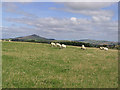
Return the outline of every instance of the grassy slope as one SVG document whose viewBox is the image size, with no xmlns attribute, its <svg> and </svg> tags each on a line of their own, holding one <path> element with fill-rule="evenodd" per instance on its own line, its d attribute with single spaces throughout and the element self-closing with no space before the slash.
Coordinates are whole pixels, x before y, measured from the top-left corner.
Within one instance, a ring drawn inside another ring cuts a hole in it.
<svg viewBox="0 0 120 90">
<path fill-rule="evenodd" d="M 10 88 L 25 88 L 23 87 L 28 88 L 28 87 L 33 88 L 44 88 L 42 87 L 51 88 L 59 88 L 57 87 L 64 88 L 70 88 L 74 87 L 87 88 L 97 88 L 97 87 L 101 88 L 110 87 L 108 88 L 113 88 L 117 87 L 118 69 L 118 61 L 117 63 L 118 57 L 117 50 L 102 51 L 102 50 L 97 49 L 93 48 L 89 48 L 86 50 L 81 50 L 80 48 L 72 47 L 70 46 L 65 49 L 59 49 L 55 47 L 50 47 L 50 45 L 46 44 L 31 43 L 13 42 L 3 42 L 3 49 L 2 47 L 3 54 L 2 59 L 3 57 L 3 71 L 2 76 L 3 74 L 3 88 L 9 87 Z"/>
</svg>

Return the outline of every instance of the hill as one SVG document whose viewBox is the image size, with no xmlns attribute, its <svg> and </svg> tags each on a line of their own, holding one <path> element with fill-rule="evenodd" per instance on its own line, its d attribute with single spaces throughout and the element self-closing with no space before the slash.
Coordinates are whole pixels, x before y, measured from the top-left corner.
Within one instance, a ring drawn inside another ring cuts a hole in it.
<svg viewBox="0 0 120 90">
<path fill-rule="evenodd" d="M 75 41 L 88 43 L 98 45 L 105 45 L 103 44 L 108 45 L 117 45 L 119 43 L 110 41 L 99 40 L 95 40 L 87 39 L 83 39 L 81 40 L 75 40 Z"/>
<path fill-rule="evenodd" d="M 50 39 L 39 36 L 35 34 L 32 35 L 20 37 L 14 38 L 11 39 L 25 40 L 45 40 L 43 41 L 50 40 L 56 40 L 54 39 Z"/>
<path fill-rule="evenodd" d="M 76 46 L 75 42 L 76 43 L 80 42 L 79 43 L 87 44 L 88 43 L 92 45 L 111 45 L 109 46 L 113 45 L 111 46 L 118 45 L 118 44 L 119 43 L 110 41 L 98 40 L 85 39 L 79 40 L 75 40 L 71 41 L 67 40 L 60 40 L 50 39 L 36 35 L 37 34 L 33 34 L 33 35 L 26 36 L 14 38 L 9 38 L 13 41 L 26 41 L 30 42 L 28 41 L 33 42 L 37 42 L 50 43 L 52 41 L 56 42 L 60 42 L 63 43 L 64 41 L 64 44 L 71 45 L 71 44 L 66 43 L 68 42 L 72 43 L 73 42 L 72 46 L 73 45 L 75 44 Z M 9 40 L 9 39 L 8 38 L 8 40 Z M 78 44 L 77 45 L 78 47 Z"/>
</svg>

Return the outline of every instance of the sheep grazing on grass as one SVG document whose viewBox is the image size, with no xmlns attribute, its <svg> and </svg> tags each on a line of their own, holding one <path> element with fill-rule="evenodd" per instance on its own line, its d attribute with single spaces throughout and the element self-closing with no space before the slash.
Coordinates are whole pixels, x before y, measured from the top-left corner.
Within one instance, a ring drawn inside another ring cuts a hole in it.
<svg viewBox="0 0 120 90">
<path fill-rule="evenodd" d="M 56 43 L 56 46 L 60 48 L 61 48 L 62 45 L 58 43 Z"/>
<path fill-rule="evenodd" d="M 86 47 L 82 47 L 81 49 L 86 50 Z"/>
<path fill-rule="evenodd" d="M 55 48 L 56 44 L 52 42 L 51 44 L 52 48 L 54 46 Z"/>
<path fill-rule="evenodd" d="M 108 48 L 106 47 L 100 47 L 100 50 L 103 50 L 108 51 Z"/>
<path fill-rule="evenodd" d="M 56 42 L 56 46 L 61 48 L 61 44 L 57 43 Z"/>
<path fill-rule="evenodd" d="M 100 47 L 100 50 L 104 50 L 104 47 Z"/>
<path fill-rule="evenodd" d="M 81 48 L 81 49 L 86 50 L 86 48 L 83 44 Z"/>
<path fill-rule="evenodd" d="M 66 48 L 66 45 L 62 44 L 61 47 L 62 48 Z"/>
<path fill-rule="evenodd" d="M 107 51 L 108 51 L 108 48 L 105 47 L 104 50 Z"/>
</svg>

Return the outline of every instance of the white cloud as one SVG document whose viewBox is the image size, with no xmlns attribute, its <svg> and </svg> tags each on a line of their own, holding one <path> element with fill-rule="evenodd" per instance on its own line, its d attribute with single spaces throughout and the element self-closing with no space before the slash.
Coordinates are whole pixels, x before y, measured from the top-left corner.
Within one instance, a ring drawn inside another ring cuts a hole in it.
<svg viewBox="0 0 120 90">
<path fill-rule="evenodd" d="M 119 0 L 83 0 L 85 1 L 81 0 L 52 0 L 50 1 L 57 2 L 119 2 Z M 48 0 L 44 0 L 46 1 Z"/>
<path fill-rule="evenodd" d="M 6 19 L 7 21 L 17 23 L 21 23 L 27 25 L 32 26 L 31 32 L 36 32 L 40 34 L 41 35 L 45 36 L 45 35 L 49 36 L 49 38 L 66 39 L 73 39 L 90 38 L 97 38 L 106 39 L 110 40 L 108 39 L 114 40 L 118 38 L 114 36 L 117 36 L 118 29 L 117 28 L 118 26 L 116 21 L 110 21 L 112 22 L 108 21 L 100 20 L 95 20 L 95 18 L 94 18 L 91 20 L 89 20 L 81 18 L 77 18 L 76 23 L 72 22 L 74 21 L 71 22 L 71 18 L 59 18 L 61 19 L 57 18 L 48 17 L 46 18 L 32 18 L 34 19 L 26 18 L 10 18 Z M 29 32 L 28 30 L 30 29 L 22 29 L 26 31 L 23 32 Z M 13 29 L 17 31 L 17 30 L 21 30 L 19 29 Z M 10 28 L 9 30 L 11 30 Z M 109 35 L 109 39 L 108 37 Z M 74 18 L 75 20 L 75 17 Z"/>
<path fill-rule="evenodd" d="M 83 0 L 85 1 L 81 0 L 2 0 L 2 2 L 118 2 L 120 0 Z"/>
<path fill-rule="evenodd" d="M 103 8 L 109 6 L 113 4 L 113 2 L 66 2 L 68 3 L 64 3 L 67 7 L 72 9 L 75 10 L 84 10 L 82 9 L 86 10 L 84 9 L 89 10 L 94 10 Z"/>
<path fill-rule="evenodd" d="M 2 0 L 2 2 L 34 2 L 36 0 Z"/>
<path fill-rule="evenodd" d="M 18 6 L 17 7 L 16 2 L 10 2 L 12 3 L 8 2 L 4 2 L 2 5 L 3 9 L 3 14 L 5 12 L 9 13 L 16 14 L 29 17 L 35 17 L 37 16 L 33 14 L 25 11 Z M 18 4 L 22 4 L 24 3 L 20 3 Z"/>
<path fill-rule="evenodd" d="M 75 22 L 77 19 L 78 18 L 72 17 L 71 16 L 70 20 Z"/>
<path fill-rule="evenodd" d="M 101 9 L 112 5 L 116 3 L 114 2 L 67 2 L 63 3 L 65 7 L 61 8 L 57 8 L 53 7 L 49 9 L 58 10 L 60 10 L 68 12 L 80 14 L 84 15 L 89 16 L 92 18 L 96 19 L 97 21 L 98 19 L 101 20 L 99 19 L 104 20 L 108 20 L 112 19 L 113 15 L 114 15 L 114 11 L 110 10 L 105 10 Z"/>
<path fill-rule="evenodd" d="M 110 17 L 106 16 L 92 16 L 92 18 L 93 20 L 98 22 L 99 21 L 110 21 L 112 19 Z"/>
<path fill-rule="evenodd" d="M 15 23 L 22 24 L 26 25 L 26 29 L 24 26 L 24 28 L 22 27 L 16 28 L 16 26 L 11 28 L 10 26 L 7 30 L 2 31 L 4 32 L 4 36 L 7 32 L 10 35 L 13 32 L 15 36 L 15 33 L 20 36 L 22 34 L 27 32 L 27 34 L 32 33 L 36 33 L 40 35 L 40 36 L 42 35 L 46 37 L 47 35 L 49 38 L 66 39 L 74 39 L 89 38 L 106 39 L 110 40 L 115 40 L 117 39 L 117 35 L 118 29 L 117 21 L 112 21 L 112 16 L 114 15 L 113 11 L 109 10 L 103 10 L 100 8 L 106 7 L 112 4 L 113 3 L 100 3 L 102 4 L 95 3 L 94 4 L 92 3 L 87 5 L 84 3 L 76 3 L 68 3 L 69 4 L 63 3 L 65 4 L 65 8 L 60 8 L 60 10 L 63 10 L 69 12 L 76 13 L 92 17 L 90 19 L 82 18 L 77 18 L 73 16 L 74 17 L 66 18 L 55 18 L 51 17 L 41 18 L 35 17 L 27 18 L 29 17 L 17 18 L 7 18 L 6 21 Z M 29 13 L 25 12 L 21 10 L 17 7 L 13 5 L 13 6 L 6 5 L 7 7 L 6 12 L 12 13 L 15 14 L 20 14 L 24 16 L 29 16 L 29 15 L 33 16 Z M 29 27 L 33 27 L 31 29 L 27 28 Z M 57 10 L 59 10 L 58 7 Z M 98 4 L 98 6 L 96 5 Z M 85 5 L 87 6 L 84 6 Z M 10 7 L 12 8 L 9 8 Z M 10 31 L 10 34 L 9 33 Z"/>
</svg>

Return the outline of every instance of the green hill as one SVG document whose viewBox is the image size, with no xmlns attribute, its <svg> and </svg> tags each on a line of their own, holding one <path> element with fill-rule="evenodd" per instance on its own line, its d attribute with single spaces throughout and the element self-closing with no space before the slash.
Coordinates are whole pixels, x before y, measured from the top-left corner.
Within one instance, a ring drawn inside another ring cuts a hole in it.
<svg viewBox="0 0 120 90">
<path fill-rule="evenodd" d="M 26 36 L 14 38 L 14 39 L 18 39 L 21 40 L 19 39 L 24 40 L 55 40 L 53 39 L 49 39 L 39 36 L 35 34 L 27 36 Z"/>
<path fill-rule="evenodd" d="M 56 41 L 54 42 L 62 42 L 60 41 L 65 42 L 69 42 L 69 40 L 60 40 L 50 39 L 36 35 L 37 34 L 34 34 L 32 35 L 20 37 L 13 38 L 9 38 L 13 40 L 11 41 L 27 41 L 36 42 L 34 41 L 43 42 L 50 42 L 54 40 Z M 119 45 L 117 44 L 119 43 L 110 41 L 98 40 L 84 39 L 80 40 L 72 40 L 76 42 L 80 42 L 87 43 L 97 45 Z M 7 39 L 6 38 L 6 40 L 7 40 Z M 8 38 L 8 40 L 9 40 L 9 39 Z"/>
</svg>

